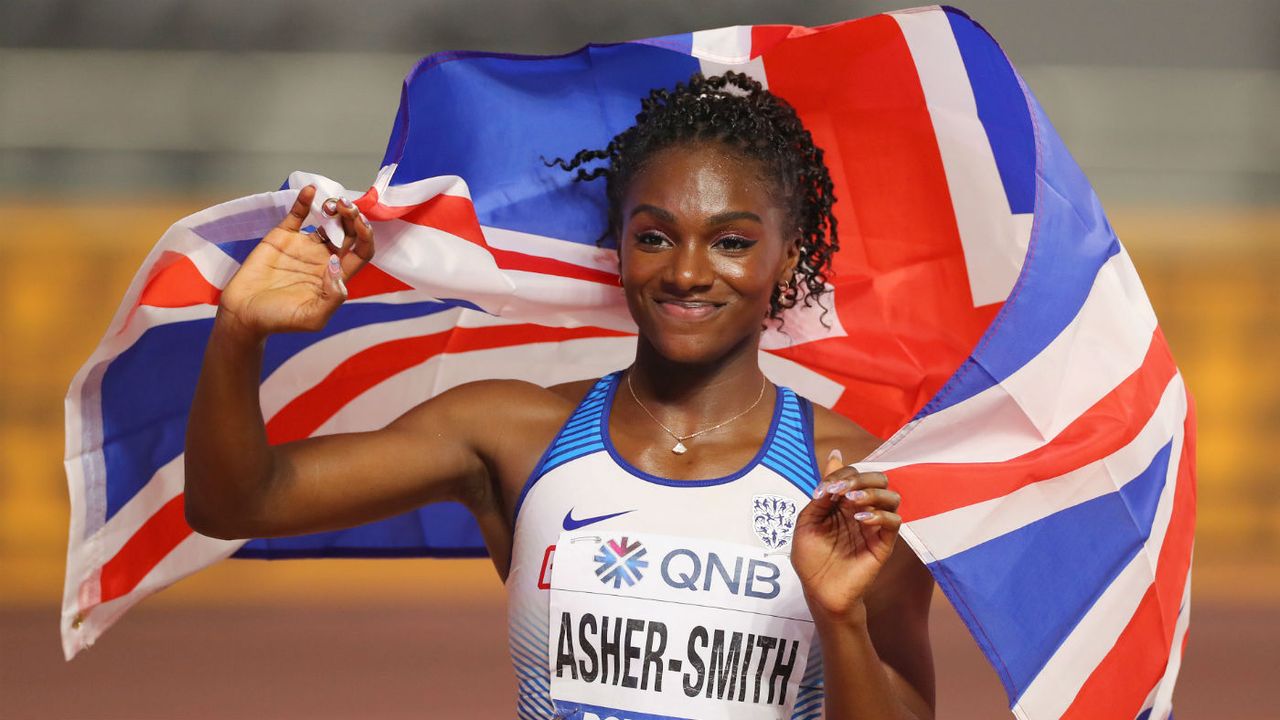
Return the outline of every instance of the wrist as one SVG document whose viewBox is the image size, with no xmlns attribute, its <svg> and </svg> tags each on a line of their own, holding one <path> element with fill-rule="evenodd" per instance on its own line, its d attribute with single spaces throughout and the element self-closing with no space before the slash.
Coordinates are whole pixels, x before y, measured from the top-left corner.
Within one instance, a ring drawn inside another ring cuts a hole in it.
<svg viewBox="0 0 1280 720">
<path fill-rule="evenodd" d="M 864 631 L 867 626 L 867 610 L 863 601 L 858 599 L 841 608 L 828 608 L 807 598 L 811 615 L 818 630 L 845 630 Z"/>
<path fill-rule="evenodd" d="M 232 311 L 223 306 L 219 306 L 216 314 L 211 337 L 217 337 L 238 347 L 249 348 L 258 347 L 265 343 L 267 334 L 249 327 Z"/>
</svg>

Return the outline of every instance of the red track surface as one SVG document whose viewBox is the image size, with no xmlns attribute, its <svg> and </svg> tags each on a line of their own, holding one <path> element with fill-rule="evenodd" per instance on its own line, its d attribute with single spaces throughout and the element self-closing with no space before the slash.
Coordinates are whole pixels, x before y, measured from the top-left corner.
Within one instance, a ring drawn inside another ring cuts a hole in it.
<svg viewBox="0 0 1280 720">
<path fill-rule="evenodd" d="M 98 644 L 68 665 L 60 659 L 55 608 L 0 609 L 0 718 L 129 720 L 229 718 L 327 719 L 366 718 L 512 718 L 514 685 L 505 653 L 505 618 L 500 603 L 455 605 L 332 608 L 328 607 L 140 607 Z M 1191 636 L 1178 690 L 1177 717 L 1246 720 L 1274 718 L 1280 697 L 1271 669 L 1280 640 L 1280 614 L 1270 608 L 1201 605 L 1194 608 Z M 935 609 L 933 632 L 939 676 L 939 717 L 951 720 L 1009 718 L 997 680 L 949 608 Z"/>
</svg>

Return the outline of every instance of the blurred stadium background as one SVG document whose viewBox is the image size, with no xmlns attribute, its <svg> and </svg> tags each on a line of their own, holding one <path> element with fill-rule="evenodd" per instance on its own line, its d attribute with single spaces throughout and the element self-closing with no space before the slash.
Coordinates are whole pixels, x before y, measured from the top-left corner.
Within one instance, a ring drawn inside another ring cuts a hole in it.
<svg viewBox="0 0 1280 720">
<path fill-rule="evenodd" d="M 96 344 L 135 269 L 169 223 L 215 202 L 276 187 L 293 168 L 318 171 L 353 187 L 372 181 L 397 104 L 401 78 L 418 56 L 446 48 L 558 54 L 582 45 L 735 24 L 822 24 L 904 6 L 861 1 L 613 2 L 240 0 L 196 4 L 165 0 L 0 0 L 0 361 L 0 718 L 509 717 L 514 685 L 506 662 L 501 588 L 486 561 L 233 561 L 210 569 L 145 602 L 83 657 L 63 665 L 57 635 L 67 524 L 67 496 L 62 468 L 62 399 L 72 375 Z M 1178 696 L 1179 718 L 1271 718 L 1280 713 L 1280 694 L 1266 669 L 1280 644 L 1280 273 L 1280 3 L 1275 0 L 1075 0 L 970 0 L 962 6 L 1001 41 L 1094 183 L 1114 225 L 1134 257 L 1199 407 L 1200 487 L 1193 623 Z M 1007 717 L 996 679 L 940 597 L 935 627 L 941 718 Z"/>
</svg>

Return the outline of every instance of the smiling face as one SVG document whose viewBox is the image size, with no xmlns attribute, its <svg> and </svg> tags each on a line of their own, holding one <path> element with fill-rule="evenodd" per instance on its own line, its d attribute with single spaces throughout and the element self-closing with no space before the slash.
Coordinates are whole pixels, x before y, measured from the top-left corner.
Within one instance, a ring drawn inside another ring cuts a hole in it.
<svg viewBox="0 0 1280 720">
<path fill-rule="evenodd" d="M 619 249 L 621 257 L 621 278 L 629 308 L 642 336 L 660 355 L 674 362 L 703 364 L 716 361 L 736 350 L 754 351 L 777 284 L 790 278 L 798 258 L 798 231 L 789 227 L 788 214 L 759 163 L 720 143 L 680 144 L 658 151 L 632 179 L 621 206 Z"/>
</svg>

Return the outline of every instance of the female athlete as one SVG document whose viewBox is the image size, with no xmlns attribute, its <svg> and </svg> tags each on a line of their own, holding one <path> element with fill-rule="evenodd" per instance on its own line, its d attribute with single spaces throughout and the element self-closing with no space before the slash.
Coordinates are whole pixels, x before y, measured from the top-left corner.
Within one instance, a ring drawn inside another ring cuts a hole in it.
<svg viewBox="0 0 1280 720">
<path fill-rule="evenodd" d="M 322 436 L 272 447 L 267 442 L 258 392 L 264 342 L 268 334 L 321 329 L 346 297 L 344 282 L 374 256 L 372 229 L 354 205 L 329 198 L 322 211 L 340 218 L 346 235 L 338 252 L 319 234 L 300 230 L 317 191 L 304 187 L 287 217 L 258 244 L 223 292 L 191 412 L 186 449 L 186 514 L 193 529 L 219 538 L 251 538 L 317 532 L 361 524 L 434 502 L 458 500 L 473 512 L 508 595 L 520 717 L 812 717 L 873 719 L 934 717 L 934 680 L 927 628 L 932 579 L 908 548 L 897 546 L 899 498 L 882 475 L 847 468 L 880 442 L 851 422 L 767 381 L 757 361 L 761 331 L 787 307 L 820 300 L 836 242 L 831 185 L 821 154 L 789 105 L 743 75 L 731 73 L 652 92 L 633 126 L 601 149 L 556 162 L 582 179 L 607 178 L 609 238 L 617 243 L 622 291 L 639 332 L 633 365 L 603 378 L 545 388 L 515 380 L 465 384 L 424 402 L 379 431 Z M 649 557 L 609 571 L 590 600 L 551 600 L 569 551 L 555 544 L 586 542 L 605 572 L 611 561 Z M 761 606 L 794 597 L 812 642 Z M 647 594 L 646 617 L 635 616 L 623 580 Z"/>
</svg>

